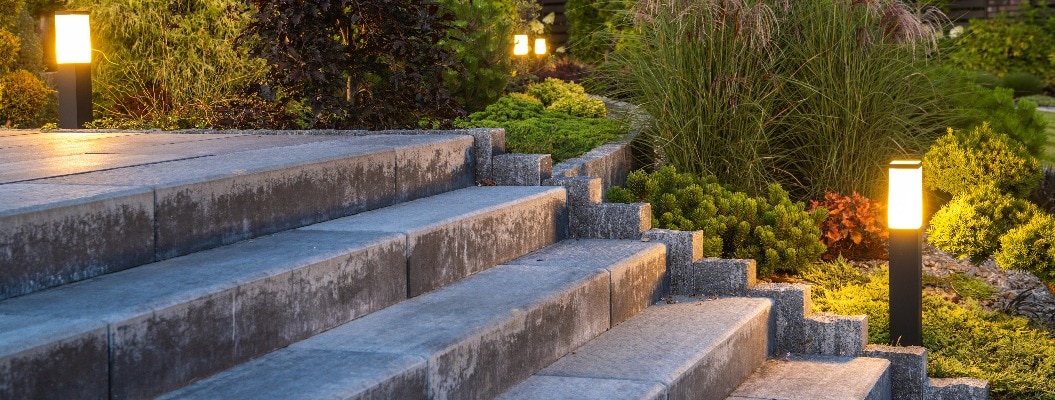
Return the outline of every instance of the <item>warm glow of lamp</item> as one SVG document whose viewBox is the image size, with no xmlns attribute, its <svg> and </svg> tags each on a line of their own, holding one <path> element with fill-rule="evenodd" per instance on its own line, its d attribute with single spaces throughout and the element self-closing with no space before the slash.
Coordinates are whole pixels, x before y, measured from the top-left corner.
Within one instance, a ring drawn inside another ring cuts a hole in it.
<svg viewBox="0 0 1055 400">
<path fill-rule="evenodd" d="M 513 54 L 519 56 L 523 56 L 529 54 L 529 44 L 528 35 L 514 35 L 514 45 Z"/>
<path fill-rule="evenodd" d="M 89 25 L 89 15 L 85 13 L 55 13 L 55 35 L 56 63 L 64 64 L 91 63 L 91 45 Z"/>
<path fill-rule="evenodd" d="M 920 160 L 897 160 L 890 163 L 889 174 L 888 221 L 888 229 L 919 229 L 922 225 L 922 216 L 923 212 L 922 201 L 923 197 L 922 186 L 922 168 Z"/>
<path fill-rule="evenodd" d="M 542 38 L 536 38 L 534 42 L 534 53 L 537 55 L 545 55 L 547 52 L 546 39 Z"/>
</svg>

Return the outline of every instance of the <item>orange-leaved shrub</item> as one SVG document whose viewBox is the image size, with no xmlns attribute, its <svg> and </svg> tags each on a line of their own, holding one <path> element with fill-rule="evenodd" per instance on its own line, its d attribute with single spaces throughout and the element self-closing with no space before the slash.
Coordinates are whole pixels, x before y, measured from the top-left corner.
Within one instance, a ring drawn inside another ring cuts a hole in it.
<svg viewBox="0 0 1055 400">
<path fill-rule="evenodd" d="M 822 232 L 821 240 L 827 247 L 827 252 L 821 256 L 827 260 L 833 260 L 840 256 L 852 260 L 887 259 L 886 245 L 889 233 L 882 219 L 883 207 L 880 203 L 854 192 L 849 196 L 827 191 L 823 201 L 811 200 L 811 211 L 821 207 L 828 209 L 828 217 L 819 225 Z"/>
</svg>

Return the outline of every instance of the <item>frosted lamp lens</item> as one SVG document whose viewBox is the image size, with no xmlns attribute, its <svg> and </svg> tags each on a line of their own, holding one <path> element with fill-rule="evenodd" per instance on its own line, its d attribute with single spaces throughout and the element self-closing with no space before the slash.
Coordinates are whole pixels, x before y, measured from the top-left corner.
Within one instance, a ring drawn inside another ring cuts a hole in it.
<svg viewBox="0 0 1055 400">
<path fill-rule="evenodd" d="M 527 55 L 529 52 L 528 35 L 514 35 L 514 45 L 513 54 L 518 56 Z"/>
<path fill-rule="evenodd" d="M 895 161 L 891 163 L 889 171 L 888 228 L 893 229 L 919 229 L 922 224 L 922 216 L 923 212 L 922 203 L 923 194 L 922 189 L 922 168 L 919 161 Z"/>
<path fill-rule="evenodd" d="M 56 60 L 57 64 L 91 63 L 91 45 L 89 25 L 89 16 L 85 14 L 55 14 L 56 46 Z"/>
<path fill-rule="evenodd" d="M 547 53 L 546 39 L 541 38 L 537 38 L 534 43 L 534 51 L 536 55 L 543 55 Z"/>
</svg>

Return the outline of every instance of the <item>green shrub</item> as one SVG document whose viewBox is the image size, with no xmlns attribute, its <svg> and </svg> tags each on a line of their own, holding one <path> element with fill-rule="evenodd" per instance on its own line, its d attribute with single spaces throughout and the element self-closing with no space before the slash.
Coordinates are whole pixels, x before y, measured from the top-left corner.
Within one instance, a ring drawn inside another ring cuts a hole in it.
<svg viewBox="0 0 1055 400">
<path fill-rule="evenodd" d="M 273 86 L 284 90 L 295 99 L 304 101 L 311 109 L 314 117 L 311 128 L 387 129 L 417 127 L 421 120 L 449 121 L 463 114 L 463 109 L 451 96 L 444 83 L 443 75 L 453 63 L 452 48 L 441 46 L 453 23 L 451 15 L 441 14 L 437 3 L 431 1 L 389 0 L 319 0 L 308 2 L 281 0 L 252 0 L 257 9 L 246 29 L 250 53 L 267 61 L 269 65 L 268 80 Z"/>
<path fill-rule="evenodd" d="M 992 187 L 976 186 L 971 191 L 959 194 L 932 216 L 927 231 L 927 241 L 936 247 L 962 258 L 970 258 L 974 263 L 979 263 L 997 251 L 1000 245 L 1000 237 L 1010 230 L 1028 221 L 1040 212 L 1032 203 L 1000 192 Z"/>
<path fill-rule="evenodd" d="M 502 97 L 483 111 L 471 114 L 468 121 L 458 121 L 454 124 L 459 127 L 488 127 L 505 129 L 507 149 L 513 152 L 551 154 L 554 163 L 576 157 L 596 147 L 609 142 L 628 131 L 623 122 L 602 118 L 585 118 L 546 110 L 538 99 L 524 94 L 513 93 Z"/>
<path fill-rule="evenodd" d="M 989 286 L 984 280 L 961 273 L 955 273 L 948 278 L 950 287 L 952 290 L 962 297 L 981 301 L 991 299 L 996 292 L 996 290 Z"/>
<path fill-rule="evenodd" d="M 757 261 L 759 276 L 768 276 L 777 271 L 795 271 L 818 258 L 826 249 L 820 241 L 819 223 L 827 217 L 827 210 L 820 208 L 811 213 L 806 212 L 804 203 L 791 201 L 779 185 L 770 185 L 767 197 L 752 197 L 742 192 L 735 192 L 719 184 L 714 176 L 700 177 L 688 173 L 678 174 L 674 167 L 667 166 L 651 174 L 636 170 L 628 176 L 626 188 L 616 187 L 610 188 L 605 197 L 612 202 L 647 202 L 652 204 L 653 227 L 682 230 L 702 230 L 704 237 L 704 255 L 732 258 L 751 258 Z"/>
<path fill-rule="evenodd" d="M 1032 73 L 1016 71 L 1008 73 L 1001 78 L 999 85 L 1006 88 L 1013 89 L 1015 97 L 1020 97 L 1041 94 L 1046 86 L 1045 82 L 1040 78 Z"/>
<path fill-rule="evenodd" d="M 1016 102 L 1011 89 L 1003 88 L 987 89 L 973 85 L 969 85 L 956 93 L 962 93 L 954 102 L 961 111 L 955 121 L 951 122 L 950 126 L 960 129 L 969 129 L 988 122 L 994 131 L 1006 134 L 1017 141 L 1025 145 L 1031 155 L 1039 156 L 1043 150 L 1046 139 L 1046 133 L 1047 121 L 1036 110 L 1036 103 L 1026 97 Z"/>
<path fill-rule="evenodd" d="M 510 51 L 514 34 L 520 19 L 520 5 L 525 1 L 511 0 L 476 0 L 472 1 L 450 0 L 442 0 L 441 3 L 446 11 L 452 13 L 454 18 L 453 27 L 448 33 L 449 39 L 444 41 L 444 46 L 452 49 L 455 67 L 446 71 L 444 82 L 451 93 L 468 111 L 478 111 L 483 109 L 501 96 L 511 76 L 513 69 Z"/>
<path fill-rule="evenodd" d="M 944 90 L 944 77 L 928 75 L 928 53 L 936 49 L 922 21 L 908 14 L 900 1 L 871 2 L 831 0 L 780 2 L 700 0 L 671 6 L 659 0 L 639 0 L 631 11 L 638 29 L 628 34 L 627 48 L 612 55 L 604 86 L 618 90 L 610 97 L 630 99 L 655 119 L 645 132 L 664 160 L 682 171 L 713 175 L 740 190 L 763 194 L 770 183 L 777 182 L 800 198 L 818 198 L 828 190 L 877 197 L 883 193 L 875 182 L 882 180 L 888 161 L 898 156 L 922 152 L 958 112 L 946 100 L 955 95 Z"/>
<path fill-rule="evenodd" d="M 39 124 L 39 120 L 45 108 L 48 104 L 53 91 L 40 79 L 34 74 L 24 70 L 18 70 L 4 75 L 0 80 L 0 120 L 6 121 L 8 125 L 23 127 Z"/>
<path fill-rule="evenodd" d="M 923 305 L 923 341 L 928 350 L 928 374 L 934 378 L 957 377 L 970 377 L 989 380 L 993 399 L 1055 399 L 1055 340 L 1045 331 L 1032 328 L 1028 319 L 985 310 L 973 301 L 955 304 L 938 295 L 924 294 Z M 869 273 L 853 271 L 853 266 L 827 263 L 810 268 L 811 275 L 802 275 L 806 280 L 816 283 L 812 287 L 812 310 L 820 312 L 830 312 L 845 315 L 868 314 L 869 343 L 887 344 L 889 336 L 889 291 L 888 268 L 881 268 Z M 853 280 L 844 279 L 851 275 Z"/>
<path fill-rule="evenodd" d="M 67 7 L 91 12 L 94 51 L 93 79 L 94 105 L 97 113 L 119 119 L 132 119 L 148 125 L 170 125 L 170 120 L 180 120 L 182 127 L 205 126 L 205 121 L 201 110 L 210 108 L 212 102 L 223 102 L 244 92 L 263 78 L 267 66 L 258 58 L 249 57 L 235 49 L 235 41 L 249 21 L 253 11 L 249 2 L 230 0 L 167 1 L 161 0 L 128 1 L 124 0 L 68 0 Z M 50 4 L 37 4 L 48 9 Z"/>
<path fill-rule="evenodd" d="M 563 113 L 575 116 L 589 118 L 603 118 L 607 116 L 607 110 L 602 100 L 582 96 L 580 97 L 566 97 L 553 102 L 547 109 L 547 111 Z"/>
<path fill-rule="evenodd" d="M 995 255 L 997 264 L 1006 269 L 1015 269 L 1028 271 L 1048 282 L 1055 283 L 1055 216 L 1044 213 L 1040 213 L 1020 226 L 1010 230 L 1000 238 L 1000 249 Z"/>
<path fill-rule="evenodd" d="M 937 141 L 926 154 L 923 160 L 924 182 L 927 188 L 939 190 L 954 195 L 971 191 L 980 186 L 992 186 L 1002 192 L 1023 198 L 1028 195 L 1038 186 L 1041 176 L 1041 170 L 1038 160 L 1030 155 L 1023 145 L 1010 139 L 1007 135 L 996 133 L 986 122 L 970 130 L 954 131 L 949 128 L 949 133 Z"/>
<path fill-rule="evenodd" d="M 572 82 L 567 82 L 554 78 L 548 78 L 539 83 L 528 85 L 525 93 L 536 98 L 541 101 L 543 105 L 548 107 L 560 99 L 571 98 L 580 98 L 586 95 L 584 88 L 580 85 Z"/>
<path fill-rule="evenodd" d="M 615 50 L 619 43 L 621 32 L 632 30 L 632 25 L 625 20 L 625 13 L 634 2 L 633 0 L 567 0 L 565 14 L 568 20 L 568 32 L 571 45 L 571 54 L 580 60 L 596 65 L 604 61 L 609 53 Z"/>
<path fill-rule="evenodd" d="M 1027 100 L 1031 101 L 1036 104 L 1040 107 L 1055 107 L 1055 97 L 1044 95 L 1032 95 L 1020 98 L 1019 100 Z"/>
<path fill-rule="evenodd" d="M 955 39 L 955 47 L 947 57 L 952 63 L 966 69 L 986 71 L 1002 76 L 1013 71 L 1020 71 L 1047 78 L 1050 84 L 1055 75 L 1055 59 L 1049 56 L 1055 53 L 1055 38 L 1041 27 L 1002 16 L 994 19 L 972 19 L 966 33 Z"/>
</svg>

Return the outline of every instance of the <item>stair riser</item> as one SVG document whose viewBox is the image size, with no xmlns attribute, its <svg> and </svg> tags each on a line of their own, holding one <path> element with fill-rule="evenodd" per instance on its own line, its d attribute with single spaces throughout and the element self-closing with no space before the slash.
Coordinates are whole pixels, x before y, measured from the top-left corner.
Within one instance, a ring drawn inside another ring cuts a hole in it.
<svg viewBox="0 0 1055 400">
<path fill-rule="evenodd" d="M 765 361 L 768 345 L 768 327 L 769 317 L 767 311 L 746 322 L 743 327 L 720 344 L 687 373 L 669 387 L 668 399 L 672 400 L 685 399 L 724 398 L 730 394 Z"/>
<path fill-rule="evenodd" d="M 554 195 L 532 200 L 518 207 L 500 210 L 438 228 L 408 233 L 408 264 L 409 296 L 414 297 L 439 288 L 486 269 L 513 259 L 561 240 L 566 212 L 562 196 Z"/>
<path fill-rule="evenodd" d="M 0 197 L 10 199 L 17 196 L 19 191 L 33 192 L 46 191 L 57 201 L 71 200 L 75 203 L 5 216 L 0 212 L 0 260 L 0 300 L 25 294 L 73 281 L 122 270 L 152 261 L 154 257 L 154 195 L 150 190 L 121 187 L 93 187 L 62 185 L 12 184 L 0 186 Z"/>
<path fill-rule="evenodd" d="M 605 331 L 611 325 L 608 317 L 610 295 L 608 277 L 598 274 L 598 278 L 571 292 L 566 293 L 542 306 L 464 343 L 428 360 L 430 399 L 476 399 L 493 398 Z"/>
<path fill-rule="evenodd" d="M 109 374 L 107 328 L 104 324 L 88 324 L 82 332 L 72 334 L 62 340 L 53 341 L 42 346 L 29 348 L 19 353 L 0 358 L 0 389 L 0 398 L 7 399 L 107 399 L 109 395 L 107 379 Z"/>
<path fill-rule="evenodd" d="M 402 242 L 393 242 L 243 286 L 178 307 L 157 312 L 151 315 L 112 327 L 112 398 L 129 399 L 150 397 L 178 388 L 196 379 L 204 377 L 319 333 L 345 322 L 393 304 L 405 298 L 405 248 Z"/>
<path fill-rule="evenodd" d="M 0 196 L 9 197 L 8 191 L 47 186 L 56 193 L 70 192 L 49 204 L 0 210 L 0 243 L 14 243 L 9 252 L 0 250 L 0 300 L 148 263 L 402 202 L 472 185 L 475 179 L 472 137 L 411 137 L 418 143 L 397 145 L 409 137 L 361 137 L 362 144 L 313 143 L 291 147 L 289 158 L 283 158 L 283 148 L 196 158 L 149 166 L 134 174 L 122 170 L 102 171 L 35 181 L 48 185 L 14 184 L 0 186 Z M 245 171 L 237 169 L 241 159 L 256 159 L 258 166 Z M 189 171 L 196 176 L 174 184 L 181 171 Z M 76 194 L 86 188 L 107 188 L 105 193 Z M 314 149 L 328 150 L 325 156 L 311 158 Z M 276 158 L 276 162 L 261 164 L 260 159 Z"/>
</svg>

